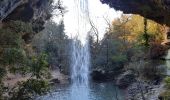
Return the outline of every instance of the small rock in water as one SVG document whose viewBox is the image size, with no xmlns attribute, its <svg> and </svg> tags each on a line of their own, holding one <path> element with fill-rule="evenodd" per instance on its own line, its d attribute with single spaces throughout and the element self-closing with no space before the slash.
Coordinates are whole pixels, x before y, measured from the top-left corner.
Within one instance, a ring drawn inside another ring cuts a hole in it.
<svg viewBox="0 0 170 100">
<path fill-rule="evenodd" d="M 56 84 L 60 83 L 60 80 L 58 79 L 54 79 L 50 80 L 51 85 L 52 84 Z"/>
<path fill-rule="evenodd" d="M 123 73 L 118 79 L 116 83 L 120 88 L 126 88 L 131 84 L 134 82 L 135 82 L 135 75 L 130 71 L 126 71 L 128 72 Z"/>
</svg>

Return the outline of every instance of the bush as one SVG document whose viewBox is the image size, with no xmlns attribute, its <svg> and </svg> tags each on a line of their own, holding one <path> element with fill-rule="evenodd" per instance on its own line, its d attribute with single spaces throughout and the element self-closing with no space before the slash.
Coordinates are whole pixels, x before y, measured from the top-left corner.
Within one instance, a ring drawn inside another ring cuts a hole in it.
<svg viewBox="0 0 170 100">
<path fill-rule="evenodd" d="M 3 56 L 4 65 L 5 64 L 10 64 L 8 65 L 12 64 L 19 63 L 24 63 L 26 58 L 26 55 L 24 50 L 23 49 L 13 48 L 8 48 L 6 49 L 5 50 Z"/>
<path fill-rule="evenodd" d="M 33 33 L 32 24 L 23 22 L 21 21 L 11 21 L 9 25 L 10 28 L 17 33 Z"/>
<path fill-rule="evenodd" d="M 115 55 L 117 56 L 113 56 L 112 59 L 113 61 L 119 63 L 123 63 L 127 61 L 128 60 L 126 55 Z"/>
<path fill-rule="evenodd" d="M 164 79 L 166 87 L 169 89 L 170 89 L 170 77 L 167 77 Z"/>
<path fill-rule="evenodd" d="M 22 39 L 20 34 L 15 32 L 10 29 L 0 29 L 0 44 L 1 46 L 6 48 L 9 47 L 17 47 L 17 48 L 22 46 Z"/>
<path fill-rule="evenodd" d="M 3 85 L 4 84 L 0 83 L 0 100 L 2 100 L 3 96 L 2 97 L 3 93 Z"/>
<path fill-rule="evenodd" d="M 32 76 L 34 76 L 38 79 L 46 77 L 49 77 L 50 73 L 49 75 L 49 65 L 47 61 L 47 55 L 44 53 L 41 54 L 37 57 L 33 57 L 32 59 L 31 66 L 30 70 L 31 68 L 30 72 L 32 73 Z"/>
<path fill-rule="evenodd" d="M 5 69 L 0 67 L 0 83 L 2 83 L 2 80 L 3 78 L 6 74 L 7 73 Z"/>
<path fill-rule="evenodd" d="M 134 62 L 128 63 L 130 64 L 126 66 L 127 71 L 128 70 L 132 70 L 135 74 L 136 73 L 137 76 L 147 79 L 155 80 L 156 78 L 156 80 L 159 79 L 165 74 L 166 70 L 166 66 L 154 65 L 153 62 L 149 61 L 145 61 L 141 60 L 142 61 Z"/>
<path fill-rule="evenodd" d="M 2 100 L 3 96 L 2 97 L 4 90 L 4 86 L 2 82 L 3 79 L 6 74 L 6 70 L 5 69 L 0 67 L 0 100 Z"/>
<path fill-rule="evenodd" d="M 49 84 L 48 82 L 44 80 L 30 79 L 25 82 L 22 82 L 18 83 L 18 84 L 14 89 L 13 87 L 13 91 L 10 93 L 11 99 L 12 100 L 31 100 L 35 97 L 34 96 L 38 94 L 38 95 L 42 95 L 48 92 L 50 88 Z"/>
<path fill-rule="evenodd" d="M 150 58 L 154 59 L 158 59 L 162 56 L 165 55 L 167 49 L 168 48 L 160 44 L 152 44 L 149 51 Z"/>
</svg>

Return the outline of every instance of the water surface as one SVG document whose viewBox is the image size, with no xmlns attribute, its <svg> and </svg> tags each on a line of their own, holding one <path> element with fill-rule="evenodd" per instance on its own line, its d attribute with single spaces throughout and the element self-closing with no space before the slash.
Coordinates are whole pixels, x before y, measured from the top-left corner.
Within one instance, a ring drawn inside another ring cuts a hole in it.
<svg viewBox="0 0 170 100">
<path fill-rule="evenodd" d="M 73 85 L 58 85 L 55 90 L 55 91 L 51 93 L 44 96 L 42 96 L 36 99 L 37 100 L 124 100 L 123 94 L 124 95 L 122 90 L 121 90 L 116 86 L 112 83 L 110 82 L 108 83 L 90 83 L 89 87 L 83 86 L 73 89 L 71 88 L 74 88 Z M 115 98 L 117 97 L 118 99 Z"/>
</svg>

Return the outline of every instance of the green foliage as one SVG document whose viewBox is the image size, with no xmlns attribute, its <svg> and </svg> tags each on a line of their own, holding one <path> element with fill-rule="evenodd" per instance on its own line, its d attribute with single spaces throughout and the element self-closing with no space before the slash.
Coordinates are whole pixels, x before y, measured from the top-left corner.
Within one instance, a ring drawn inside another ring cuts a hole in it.
<svg viewBox="0 0 170 100">
<path fill-rule="evenodd" d="M 139 34 L 137 38 L 138 42 L 137 44 L 141 46 L 145 46 L 148 47 L 149 45 L 149 40 L 151 36 L 149 35 L 151 34 L 146 34 L 142 32 L 142 33 Z"/>
<path fill-rule="evenodd" d="M 127 61 L 128 60 L 126 55 L 125 55 L 119 54 L 121 55 L 116 55 L 112 56 L 112 60 L 115 62 L 121 63 L 122 61 L 122 63 Z"/>
<path fill-rule="evenodd" d="M 40 79 L 44 77 L 42 76 L 48 77 L 49 75 L 48 70 L 49 72 L 48 68 L 49 70 L 49 65 L 47 61 L 47 54 L 43 53 L 41 54 L 37 57 L 33 57 L 32 59 L 31 66 L 30 70 L 32 74 L 32 78 L 34 76 L 38 79 Z"/>
<path fill-rule="evenodd" d="M 5 76 L 7 72 L 6 72 L 5 68 L 0 67 L 0 100 L 2 100 L 3 96 L 2 96 L 4 92 L 4 86 L 3 82 L 4 76 Z"/>
<path fill-rule="evenodd" d="M 4 79 L 7 72 L 10 73 L 26 75 L 32 75 L 31 78 L 24 82 L 20 82 L 11 92 L 10 97 L 11 95 L 11 100 L 26 100 L 31 99 L 37 94 L 41 95 L 49 90 L 49 86 L 48 82 L 43 79 L 48 78 L 49 78 L 50 75 L 48 65 L 49 67 L 47 60 L 48 60 L 48 56 L 45 53 L 37 54 L 39 56 L 32 56 L 36 54 L 28 53 L 26 51 L 27 48 L 32 48 L 32 46 L 26 46 L 24 41 L 23 40 L 24 38 L 22 37 L 26 34 L 34 34 L 31 24 L 19 21 L 12 21 L 8 23 L 6 23 L 6 25 L 1 29 L 0 29 L 0 76 L 0 99 L 4 98 L 2 96 L 3 92 L 4 94 L 3 79 Z M 3 67 L 1 67 L 1 66 L 5 66 Z"/>
<path fill-rule="evenodd" d="M 32 24 L 23 22 L 21 21 L 11 21 L 9 25 L 10 29 L 11 29 L 17 33 L 21 33 L 19 34 L 24 33 L 34 33 L 32 28 Z"/>
<path fill-rule="evenodd" d="M 142 79 L 156 80 L 154 79 L 158 80 L 165 75 L 166 71 L 166 66 L 162 66 L 157 64 L 160 63 L 156 61 L 156 62 L 149 61 L 145 61 L 139 60 L 141 61 L 137 61 L 129 63 L 126 67 L 126 70 L 132 70 L 134 73 L 135 74 L 139 77 L 144 78 Z"/>
<path fill-rule="evenodd" d="M 64 29 L 64 23 L 62 22 L 59 24 L 57 24 L 51 21 L 50 21 L 44 26 L 46 26 L 45 30 L 44 30 L 39 34 L 36 35 L 33 41 L 33 45 L 35 49 L 38 53 L 44 52 L 48 54 L 48 58 L 47 60 L 51 68 L 55 69 L 60 66 L 62 72 L 65 72 L 63 73 L 68 74 L 69 63 L 68 62 L 69 54 L 68 50 L 70 49 L 68 43 L 69 45 L 70 41 L 66 35 L 65 36 Z"/>
<path fill-rule="evenodd" d="M 3 77 L 6 75 L 6 70 L 5 69 L 0 67 L 0 85 L 2 82 Z"/>
<path fill-rule="evenodd" d="M 167 88 L 170 89 L 170 77 L 166 77 L 164 80 Z"/>
<path fill-rule="evenodd" d="M 24 50 L 23 49 L 15 48 L 9 48 L 5 49 L 5 50 L 3 54 L 4 65 L 5 64 L 10 64 L 8 65 L 12 64 L 19 63 L 24 63 L 25 59 L 26 59 L 26 55 Z"/>
<path fill-rule="evenodd" d="M 36 94 L 41 95 L 42 95 L 48 92 L 50 88 L 49 84 L 48 82 L 44 80 L 30 79 L 25 82 L 22 82 L 18 84 L 19 85 L 14 88 L 13 89 L 13 90 L 10 95 L 11 95 L 11 100 L 32 100 Z"/>
<path fill-rule="evenodd" d="M 2 83 L 0 83 L 0 100 L 2 100 L 3 96 L 2 96 L 4 91 L 3 88 L 4 87 Z"/>
<path fill-rule="evenodd" d="M 17 48 L 22 46 L 22 39 L 20 34 L 15 32 L 8 28 L 6 29 L 0 29 L 0 34 L 1 32 L 0 37 L 0 43 L 1 47 L 6 47 L 4 48 L 9 47 L 17 47 Z"/>
</svg>

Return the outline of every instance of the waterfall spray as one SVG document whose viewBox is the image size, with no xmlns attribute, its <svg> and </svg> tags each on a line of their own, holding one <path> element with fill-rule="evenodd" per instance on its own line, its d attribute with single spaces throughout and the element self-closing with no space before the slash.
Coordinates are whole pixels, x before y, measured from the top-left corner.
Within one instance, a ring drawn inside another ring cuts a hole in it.
<svg viewBox="0 0 170 100">
<path fill-rule="evenodd" d="M 77 26 L 77 33 L 74 33 L 74 35 L 72 43 L 71 62 L 71 69 L 72 69 L 71 73 L 71 77 L 73 84 L 82 84 L 87 85 L 88 83 L 88 78 L 90 62 L 89 46 L 88 39 L 88 31 L 87 25 L 89 24 L 88 19 L 88 0 L 74 0 L 75 4 L 74 6 L 75 6 L 74 10 L 77 12 L 75 16 L 74 14 L 76 21 L 75 19 L 75 23 Z"/>
<path fill-rule="evenodd" d="M 72 91 L 71 96 L 72 100 L 86 100 L 90 99 L 88 97 L 89 93 L 88 89 L 89 75 L 90 57 L 89 43 L 88 38 L 88 30 L 89 32 L 88 23 L 89 25 L 88 18 L 89 13 L 88 8 L 88 0 L 74 0 L 74 9 L 76 13 L 75 12 L 74 18 L 75 16 L 75 21 L 74 25 L 76 25 L 76 31 L 75 31 L 72 43 L 71 48 L 72 46 L 71 57 L 71 73 L 72 87 Z"/>
</svg>

